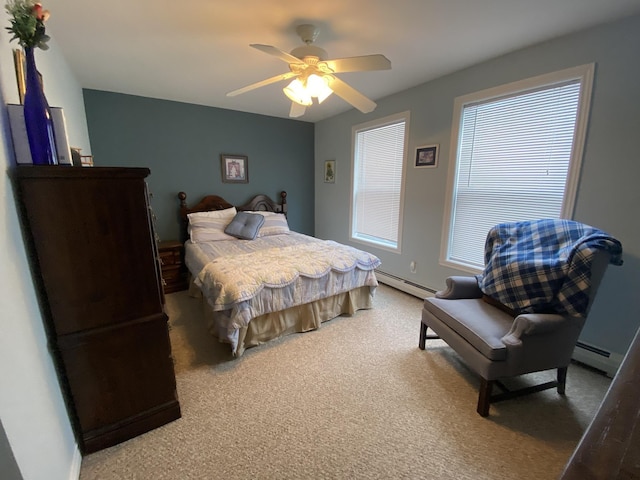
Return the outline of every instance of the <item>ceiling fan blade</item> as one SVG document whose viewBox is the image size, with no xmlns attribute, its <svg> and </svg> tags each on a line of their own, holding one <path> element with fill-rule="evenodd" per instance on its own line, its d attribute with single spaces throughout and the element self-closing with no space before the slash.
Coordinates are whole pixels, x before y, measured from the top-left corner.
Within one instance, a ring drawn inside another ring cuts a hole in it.
<svg viewBox="0 0 640 480">
<path fill-rule="evenodd" d="M 329 78 L 329 86 L 333 91 L 337 95 L 359 110 L 363 113 L 369 113 L 376 108 L 377 104 L 362 94 L 346 83 L 335 76 L 327 75 Z"/>
<path fill-rule="evenodd" d="M 304 114 L 306 110 L 306 106 L 298 104 L 299 103 L 293 102 L 292 102 L 290 110 L 289 117 L 294 118 L 301 117 L 299 116 L 305 115 Z"/>
<path fill-rule="evenodd" d="M 284 61 L 289 64 L 294 63 L 304 63 L 300 59 L 275 47 L 269 45 L 255 44 L 250 44 L 250 46 L 270 55 L 274 56 Z"/>
<path fill-rule="evenodd" d="M 383 54 L 376 54 L 374 55 L 360 56 L 329 60 L 323 62 L 319 62 L 319 64 L 324 64 L 334 73 L 362 71 L 385 70 L 391 69 L 391 62 Z"/>
<path fill-rule="evenodd" d="M 279 81 L 288 79 L 297 75 L 297 74 L 292 72 L 288 72 L 264 80 L 244 87 L 227 93 L 226 96 L 232 97 L 249 91 L 261 87 L 275 83 Z"/>
</svg>

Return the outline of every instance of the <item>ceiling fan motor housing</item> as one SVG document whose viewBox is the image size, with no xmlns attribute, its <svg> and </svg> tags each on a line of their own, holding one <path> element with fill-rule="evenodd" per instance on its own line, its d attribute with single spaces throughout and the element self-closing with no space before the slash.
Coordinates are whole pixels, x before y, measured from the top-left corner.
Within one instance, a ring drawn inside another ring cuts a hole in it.
<svg viewBox="0 0 640 480">
<path fill-rule="evenodd" d="M 306 57 L 317 57 L 318 61 L 322 61 L 327 60 L 328 56 L 327 52 L 323 49 L 319 47 L 312 45 L 306 45 L 293 49 L 290 54 L 302 60 Z"/>
<path fill-rule="evenodd" d="M 310 44 L 314 42 L 317 38 L 319 34 L 319 28 L 313 25 L 309 24 L 302 24 L 296 27 L 296 32 L 300 37 L 305 44 Z"/>
<path fill-rule="evenodd" d="M 318 61 L 322 61 L 327 60 L 328 56 L 327 52 L 323 49 L 314 45 L 312 45 L 318 36 L 319 30 L 316 26 L 309 24 L 303 24 L 296 27 L 296 32 L 305 44 L 304 46 L 298 47 L 290 52 L 292 55 L 303 60 L 307 57 L 317 57 L 318 60 L 308 59 L 311 61 L 304 61 L 308 64 L 314 64 Z"/>
</svg>

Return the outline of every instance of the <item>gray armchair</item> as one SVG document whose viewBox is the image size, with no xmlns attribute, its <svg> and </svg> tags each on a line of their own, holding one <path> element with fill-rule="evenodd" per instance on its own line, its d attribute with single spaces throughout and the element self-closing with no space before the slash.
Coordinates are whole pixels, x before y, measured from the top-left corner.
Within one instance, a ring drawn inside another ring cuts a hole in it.
<svg viewBox="0 0 640 480">
<path fill-rule="evenodd" d="M 608 249 L 595 250 L 590 261 L 590 280 L 587 294 L 588 302 L 581 316 L 553 313 L 519 313 L 485 294 L 479 284 L 483 276 L 473 277 L 454 276 L 447 279 L 447 289 L 436 293 L 435 297 L 425 298 L 422 313 L 419 347 L 424 351 L 427 339 L 441 338 L 481 377 L 477 411 L 482 416 L 488 416 L 491 403 L 556 387 L 559 394 L 564 394 L 567 370 L 574 348 L 601 279 L 609 263 L 622 264 L 621 260 Z M 550 369 L 557 369 L 557 380 L 513 391 L 508 391 L 499 379 Z M 504 391 L 496 394 L 492 393 L 494 385 L 498 386 Z"/>
</svg>

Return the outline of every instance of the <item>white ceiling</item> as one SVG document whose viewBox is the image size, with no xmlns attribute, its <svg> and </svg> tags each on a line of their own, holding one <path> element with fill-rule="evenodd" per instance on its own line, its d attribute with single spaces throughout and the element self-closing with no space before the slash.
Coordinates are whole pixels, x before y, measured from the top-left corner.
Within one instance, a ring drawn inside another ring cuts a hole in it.
<svg viewBox="0 0 640 480">
<path fill-rule="evenodd" d="M 390 59 L 393 70 L 339 74 L 340 78 L 374 100 L 511 51 L 594 25 L 640 12 L 640 0 L 255 0 L 109 0 L 102 2 L 87 0 L 43 0 L 44 7 L 52 11 L 46 29 L 59 45 L 82 87 L 223 108 L 287 118 L 291 104 L 281 90 L 288 82 L 281 82 L 234 97 L 226 97 L 227 92 L 281 73 L 289 72 L 287 63 L 249 47 L 250 42 L 272 45 L 288 52 L 302 44 L 294 29 L 301 23 L 313 23 L 322 29 L 315 44 L 325 49 L 331 59 L 379 53 Z M 333 94 L 323 104 L 311 106 L 300 120 L 314 122 L 348 110 L 351 106 Z"/>
</svg>

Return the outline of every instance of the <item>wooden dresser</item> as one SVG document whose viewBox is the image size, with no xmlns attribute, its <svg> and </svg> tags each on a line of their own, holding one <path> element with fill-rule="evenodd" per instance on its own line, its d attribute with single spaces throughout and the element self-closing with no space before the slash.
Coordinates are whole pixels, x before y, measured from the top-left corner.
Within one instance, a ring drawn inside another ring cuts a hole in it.
<svg viewBox="0 0 640 480">
<path fill-rule="evenodd" d="M 23 216 L 32 257 L 32 270 L 40 292 L 41 307 L 50 345 L 81 452 L 85 454 L 114 445 L 179 418 L 180 414 L 166 315 L 163 310 L 159 265 L 149 208 L 145 178 L 150 172 L 145 168 L 70 167 L 62 166 L 18 166 L 15 173 Z"/>
</svg>

